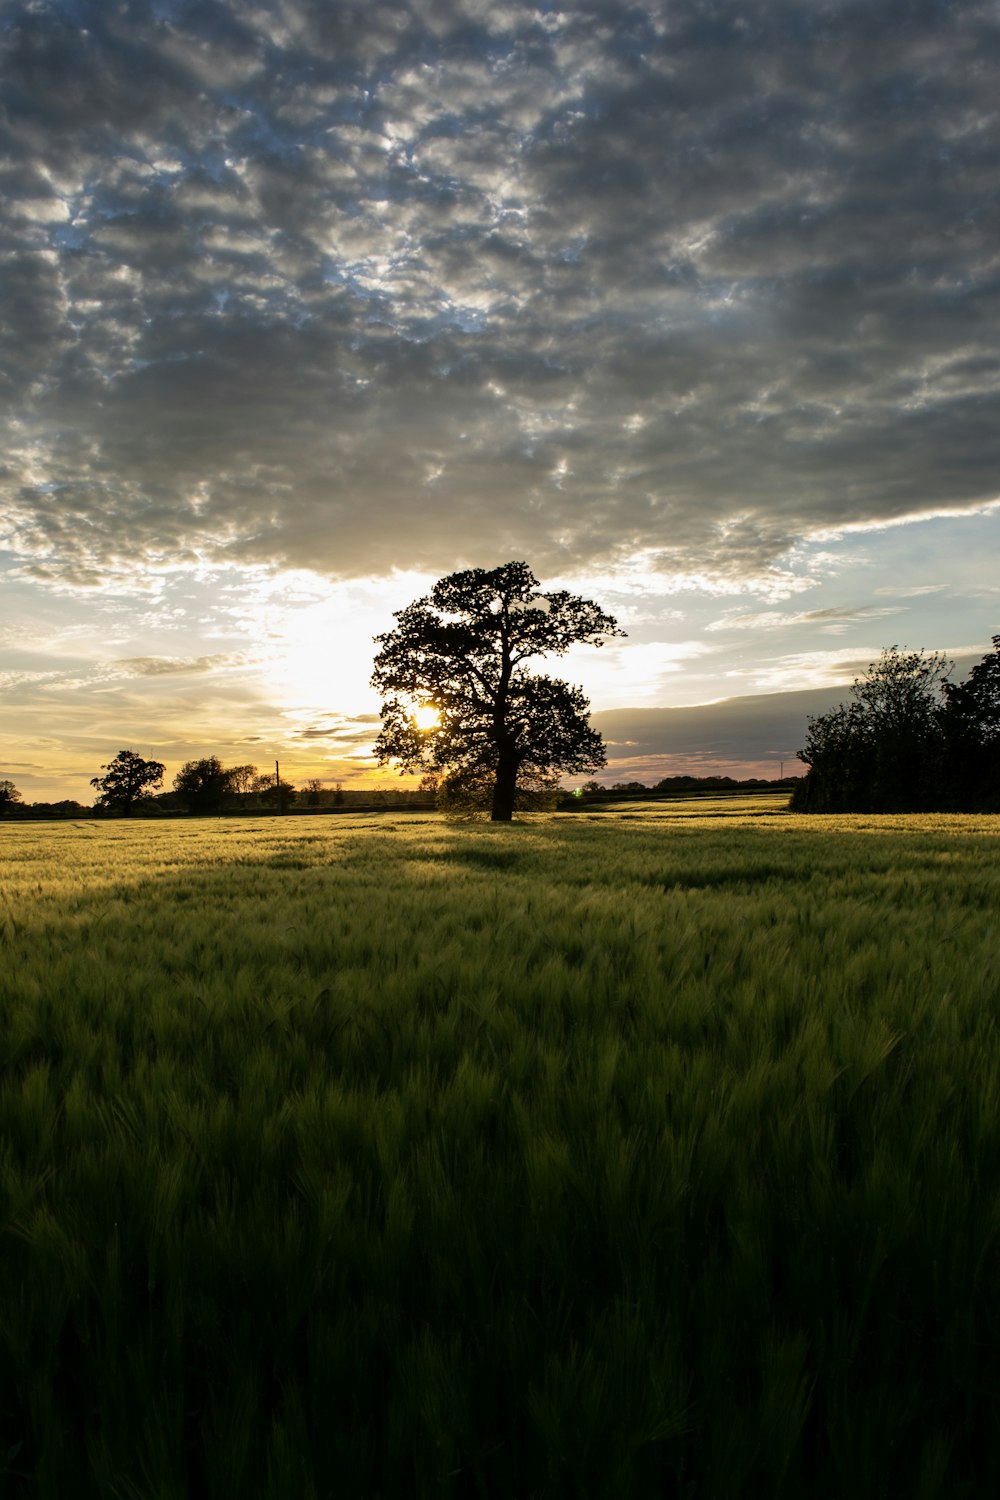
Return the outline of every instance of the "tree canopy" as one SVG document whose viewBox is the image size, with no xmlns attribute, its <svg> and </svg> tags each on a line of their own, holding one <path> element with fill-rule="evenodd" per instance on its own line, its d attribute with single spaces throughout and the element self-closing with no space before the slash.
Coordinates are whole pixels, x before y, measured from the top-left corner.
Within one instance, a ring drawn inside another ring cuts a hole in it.
<svg viewBox="0 0 1000 1500">
<path fill-rule="evenodd" d="M 10 807 L 22 801 L 22 797 L 14 782 L 4 777 L 0 781 L 0 814 Z"/>
<path fill-rule="evenodd" d="M 91 785 L 100 792 L 95 804 L 128 816 L 133 807 L 153 789 L 162 785 L 165 768 L 163 764 L 154 760 L 146 760 L 130 749 L 121 749 L 109 764 L 100 766 L 105 776 L 91 778 Z"/>
<path fill-rule="evenodd" d="M 189 812 L 207 813 L 219 810 L 231 785 L 231 773 L 224 768 L 219 758 L 214 756 L 185 762 L 174 778 L 173 787 Z"/>
<path fill-rule="evenodd" d="M 589 704 L 581 689 L 557 678 L 530 672 L 525 663 L 535 656 L 562 655 L 575 643 L 600 646 L 607 637 L 624 635 L 614 619 L 593 602 L 560 590 L 543 590 L 525 562 L 511 562 L 496 568 L 464 570 L 440 579 L 429 594 L 395 614 L 396 628 L 378 637 L 372 684 L 382 695 L 382 729 L 374 747 L 381 765 L 395 760 L 402 771 L 438 771 L 467 782 L 485 775 L 492 784 L 491 815 L 494 821 L 510 821 L 520 780 L 594 770 L 606 763 L 603 742 L 586 718 Z"/>
<path fill-rule="evenodd" d="M 906 652 L 890 646 L 851 687 L 851 700 L 809 721 L 806 744 L 798 756 L 810 769 L 793 794 L 792 808 L 812 812 L 881 812 L 885 811 L 988 810 L 1000 805 L 1000 636 L 994 636 L 992 651 L 974 668 L 964 684 L 947 680 L 952 664 L 940 653 Z"/>
</svg>

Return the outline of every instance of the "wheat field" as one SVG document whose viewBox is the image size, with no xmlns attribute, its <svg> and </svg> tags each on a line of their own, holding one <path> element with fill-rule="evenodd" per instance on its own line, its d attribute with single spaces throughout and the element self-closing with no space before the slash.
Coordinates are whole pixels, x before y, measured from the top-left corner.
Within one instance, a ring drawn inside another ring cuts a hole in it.
<svg viewBox="0 0 1000 1500">
<path fill-rule="evenodd" d="M 0 826 L 0 1491 L 2 1495 L 167 1500 L 184 1497 L 621 1497 L 972 1500 L 1000 1491 L 996 1414 L 1000 1388 L 1000 817 L 795 818 L 772 799 L 739 798 L 529 817 L 511 826 L 449 822 L 434 814 Z"/>
</svg>

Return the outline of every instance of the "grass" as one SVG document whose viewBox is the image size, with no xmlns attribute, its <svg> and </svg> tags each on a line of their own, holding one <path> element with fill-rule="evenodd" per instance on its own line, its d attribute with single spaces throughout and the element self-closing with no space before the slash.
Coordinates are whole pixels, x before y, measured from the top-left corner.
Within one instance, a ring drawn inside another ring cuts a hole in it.
<svg viewBox="0 0 1000 1500">
<path fill-rule="evenodd" d="M 0 831 L 0 1467 L 0 1494 L 24 1497 L 354 1497 L 577 1496 L 952 1500 L 1000 1492 L 995 1413 L 1000 1392 L 1000 817 L 792 818 L 766 799 L 723 799 L 530 819 L 507 828 L 420 817 L 12 826 Z"/>
</svg>

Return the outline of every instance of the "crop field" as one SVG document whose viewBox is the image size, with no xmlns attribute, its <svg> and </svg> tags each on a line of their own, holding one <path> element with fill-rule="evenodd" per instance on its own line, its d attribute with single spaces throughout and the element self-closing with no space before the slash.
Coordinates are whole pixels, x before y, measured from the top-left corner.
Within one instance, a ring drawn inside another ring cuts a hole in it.
<svg viewBox="0 0 1000 1500">
<path fill-rule="evenodd" d="M 1000 1488 L 1000 817 L 799 818 L 772 799 L 744 798 L 528 817 L 512 826 L 448 822 L 435 814 L 21 825 L 0 828 L 0 1495 L 48 1500 L 402 1500 L 406 1497 L 675 1497 L 679 1500 L 980 1500 Z"/>
</svg>

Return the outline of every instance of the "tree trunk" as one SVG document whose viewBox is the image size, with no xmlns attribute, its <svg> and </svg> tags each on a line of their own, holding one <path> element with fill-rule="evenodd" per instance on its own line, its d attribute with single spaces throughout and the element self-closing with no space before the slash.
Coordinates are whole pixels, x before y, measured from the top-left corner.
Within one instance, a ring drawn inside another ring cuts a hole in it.
<svg viewBox="0 0 1000 1500">
<path fill-rule="evenodd" d="M 491 821 L 511 821 L 515 797 L 518 766 L 518 762 L 516 758 L 501 751 L 496 773 L 491 816 Z"/>
</svg>

